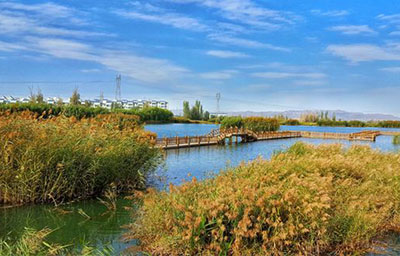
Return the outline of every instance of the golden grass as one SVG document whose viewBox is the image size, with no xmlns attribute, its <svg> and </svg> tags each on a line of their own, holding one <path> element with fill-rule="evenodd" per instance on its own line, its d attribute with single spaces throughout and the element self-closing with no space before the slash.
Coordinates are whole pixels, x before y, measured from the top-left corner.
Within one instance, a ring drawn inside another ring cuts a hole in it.
<svg viewBox="0 0 400 256">
<path fill-rule="evenodd" d="M 400 222 L 400 154 L 384 154 L 364 146 L 354 146 L 346 150 L 340 145 L 328 145 L 314 146 L 298 143 L 287 151 L 274 155 L 270 161 L 259 159 L 225 171 L 213 178 L 200 182 L 194 180 L 180 186 L 170 186 L 170 192 L 160 192 L 153 190 L 138 195 L 142 200 L 142 209 L 137 213 L 126 239 L 137 239 L 141 241 L 140 250 L 156 255 L 324 255 L 330 254 L 342 255 L 363 253 L 370 248 L 372 239 L 391 230 L 398 230 Z"/>
<path fill-rule="evenodd" d="M 138 117 L 132 115 L 116 114 L 99 115 L 94 118 L 83 118 L 79 121 L 74 117 L 69 118 L 62 116 L 52 117 L 46 112 L 42 116 L 29 112 L 0 114 L 0 204 L 21 205 L 19 204 L 52 202 L 57 203 L 80 198 L 85 198 L 102 195 L 112 182 L 118 192 L 135 188 L 144 187 L 147 173 L 155 169 L 160 159 L 160 153 L 150 145 L 150 138 L 155 135 L 144 131 L 138 124 Z"/>
</svg>

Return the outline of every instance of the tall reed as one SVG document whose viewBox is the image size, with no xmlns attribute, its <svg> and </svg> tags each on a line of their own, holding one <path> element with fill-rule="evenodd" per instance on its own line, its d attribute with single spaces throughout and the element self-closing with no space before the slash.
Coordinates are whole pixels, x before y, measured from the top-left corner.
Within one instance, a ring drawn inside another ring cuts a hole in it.
<svg viewBox="0 0 400 256">
<path fill-rule="evenodd" d="M 79 122 L 75 117 L 67 118 L 62 116 L 45 119 L 30 112 L 0 115 L 0 204 L 9 204 L 16 205 L 28 203 L 63 202 L 78 198 L 86 198 L 101 195 L 111 183 L 115 184 L 117 191 L 124 191 L 134 188 L 144 188 L 147 174 L 156 168 L 160 160 L 160 152 L 152 147 L 149 140 L 154 135 L 144 131 L 137 123 L 137 119 L 131 115 L 126 116 L 122 114 L 101 116 L 90 119 L 83 118 Z"/>
<path fill-rule="evenodd" d="M 393 144 L 398 145 L 400 145 L 400 135 L 396 135 L 394 136 L 393 137 L 393 142 L 392 140 Z"/>
<path fill-rule="evenodd" d="M 179 186 L 170 186 L 169 192 L 158 192 L 150 189 L 147 193 L 136 193 L 142 200 L 142 208 L 134 217 L 134 223 L 126 239 L 140 239 L 142 251 L 157 255 L 344 255 L 362 253 L 372 246 L 373 239 L 390 230 L 400 230 L 400 154 L 384 154 L 364 146 L 354 146 L 346 150 L 340 145 L 329 145 L 313 146 L 299 143 L 292 146 L 287 152 L 277 153 L 270 161 L 259 159 L 222 172 L 213 178 L 199 182 L 195 180 Z"/>
</svg>

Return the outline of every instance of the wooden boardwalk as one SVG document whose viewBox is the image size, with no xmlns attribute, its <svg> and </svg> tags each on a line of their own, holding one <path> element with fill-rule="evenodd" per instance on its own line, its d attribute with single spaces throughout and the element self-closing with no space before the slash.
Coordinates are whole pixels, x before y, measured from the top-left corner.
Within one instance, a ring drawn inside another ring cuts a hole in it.
<svg viewBox="0 0 400 256">
<path fill-rule="evenodd" d="M 300 137 L 309 138 L 332 139 L 370 141 L 375 141 L 377 136 L 382 135 L 395 135 L 393 134 L 383 133 L 379 131 L 366 131 L 355 133 L 333 133 L 319 132 L 297 131 L 287 131 L 265 132 L 260 132 L 256 133 L 247 129 L 229 128 L 231 129 L 212 130 L 209 134 L 202 136 L 190 136 L 180 137 L 158 138 L 153 141 L 156 147 L 164 149 L 171 149 L 206 146 L 230 144 L 242 142 L 242 143 L 266 140 L 284 139 L 291 138 L 298 138 Z"/>
</svg>

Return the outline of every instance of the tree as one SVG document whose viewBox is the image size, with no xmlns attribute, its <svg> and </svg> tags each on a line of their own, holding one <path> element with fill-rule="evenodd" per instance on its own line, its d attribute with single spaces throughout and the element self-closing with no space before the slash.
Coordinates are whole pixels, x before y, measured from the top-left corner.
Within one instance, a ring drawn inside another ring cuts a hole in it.
<svg viewBox="0 0 400 256">
<path fill-rule="evenodd" d="M 183 104 L 183 116 L 186 118 L 190 119 L 191 117 L 191 113 L 189 103 L 188 101 L 184 101 Z"/>
<path fill-rule="evenodd" d="M 85 106 L 88 107 L 92 107 L 93 104 L 91 104 L 93 103 L 88 100 L 85 100 L 84 103 Z"/>
<path fill-rule="evenodd" d="M 58 98 L 56 103 L 58 107 L 59 106 L 63 106 L 64 104 L 63 99 L 62 98 Z"/>
<path fill-rule="evenodd" d="M 29 97 L 30 103 L 44 103 L 44 97 L 42 93 L 40 88 L 37 89 L 37 93 L 35 93 L 33 92 L 33 88 L 31 87 L 29 88 L 30 92 L 30 96 Z"/>
<path fill-rule="evenodd" d="M 207 110 L 206 112 L 205 110 L 203 120 L 208 121 L 210 118 L 210 114 Z"/>
<path fill-rule="evenodd" d="M 36 95 L 36 103 L 40 103 L 38 104 L 44 103 L 44 97 L 42 93 L 40 88 L 39 87 Z"/>
<path fill-rule="evenodd" d="M 329 114 L 327 110 L 325 113 L 324 119 L 326 120 L 330 119 L 328 117 L 328 115 Z"/>
<path fill-rule="evenodd" d="M 191 118 L 189 119 L 196 120 L 202 120 L 203 118 L 203 108 L 200 101 L 196 100 L 195 104 L 192 108 L 190 112 L 191 114 Z"/>
<path fill-rule="evenodd" d="M 73 105 L 78 105 L 82 104 L 80 102 L 80 95 L 77 88 L 75 88 L 72 95 L 70 99 L 70 104 Z"/>
<path fill-rule="evenodd" d="M 30 96 L 29 97 L 30 103 L 36 103 L 36 95 L 33 91 L 33 88 L 31 87 L 29 87 L 30 92 Z"/>
<path fill-rule="evenodd" d="M 335 121 L 336 121 L 336 113 L 333 113 L 333 115 L 332 120 Z"/>
</svg>

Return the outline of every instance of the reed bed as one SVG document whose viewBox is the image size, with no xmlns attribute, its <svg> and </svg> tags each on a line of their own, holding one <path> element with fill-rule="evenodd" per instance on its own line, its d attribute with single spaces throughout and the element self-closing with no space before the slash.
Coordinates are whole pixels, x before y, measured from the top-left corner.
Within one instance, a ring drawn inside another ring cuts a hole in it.
<svg viewBox="0 0 400 256">
<path fill-rule="evenodd" d="M 97 256 L 110 256 L 115 254 L 115 253 L 111 246 L 108 245 L 101 249 L 97 249 L 93 247 L 86 243 L 80 248 L 70 249 L 71 245 L 60 245 L 48 243 L 46 240 L 47 236 L 53 231 L 49 229 L 44 229 L 39 231 L 33 230 L 35 229 L 26 228 L 20 239 L 16 241 L 12 241 L 9 237 L 0 239 L 0 256 L 13 256 L 18 255 L 31 256 L 35 255 L 36 256 L 62 255 L 69 256 L 75 255 L 88 256 L 96 255 Z"/>
<path fill-rule="evenodd" d="M 393 141 L 392 139 L 393 144 L 398 145 L 400 145 L 400 135 L 396 135 L 394 136 L 393 137 Z"/>
<path fill-rule="evenodd" d="M 46 118 L 30 112 L 13 113 L 5 112 L 0 115 L 0 205 L 20 205 L 30 203 L 65 202 L 70 200 L 87 198 L 102 195 L 112 183 L 118 192 L 125 191 L 135 188 L 144 188 L 147 174 L 155 169 L 160 160 L 160 152 L 151 146 L 149 140 L 154 135 L 144 131 L 138 123 L 138 118 L 132 115 L 116 114 L 99 115 L 94 118 L 83 118 L 79 120 L 74 117 L 68 118 L 64 116 L 52 117 L 46 113 L 42 113 Z"/>
<path fill-rule="evenodd" d="M 213 178 L 199 182 L 195 179 L 180 186 L 170 186 L 169 191 L 158 191 L 151 189 L 145 193 L 139 192 L 135 195 L 141 199 L 142 209 L 134 215 L 134 221 L 125 239 L 139 239 L 141 243 L 140 247 L 131 250 L 141 250 L 154 255 L 338 255 L 361 254 L 373 247 L 373 240 L 387 232 L 400 230 L 400 154 L 385 154 L 365 146 L 356 146 L 346 149 L 341 145 L 328 145 L 312 146 L 298 142 L 285 152 L 278 153 L 269 160 L 259 159 L 222 172 Z"/>
</svg>

